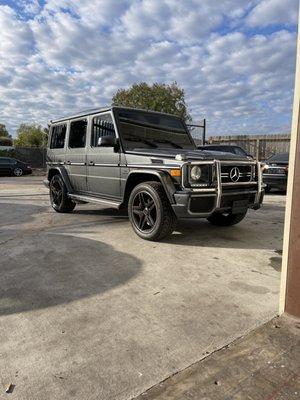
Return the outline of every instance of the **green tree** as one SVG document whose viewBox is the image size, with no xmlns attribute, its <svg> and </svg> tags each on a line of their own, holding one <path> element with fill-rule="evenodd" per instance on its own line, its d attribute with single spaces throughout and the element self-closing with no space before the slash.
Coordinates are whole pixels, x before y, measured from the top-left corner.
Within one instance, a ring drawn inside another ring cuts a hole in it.
<svg viewBox="0 0 300 400">
<path fill-rule="evenodd" d="M 178 86 L 176 82 L 169 85 L 157 83 L 150 85 L 144 82 L 134 84 L 128 89 L 120 89 L 113 95 L 112 102 L 113 105 L 120 106 L 138 108 L 168 113 L 177 115 L 183 118 L 187 122 L 191 120 L 185 101 L 185 97 L 184 90 Z"/>
<path fill-rule="evenodd" d="M 0 136 L 0 146 L 12 146 L 13 144 L 13 142 L 11 138 L 9 137 L 4 136 Z"/>
<path fill-rule="evenodd" d="M 34 147 L 38 148 L 41 147 L 45 147 L 47 140 L 47 132 L 41 125 L 35 124 L 29 124 L 23 123 L 18 126 L 17 132 L 17 139 L 15 139 L 14 143 L 16 147 Z"/>
<path fill-rule="evenodd" d="M 10 137 L 9 133 L 6 128 L 5 124 L 0 123 L 0 137 Z"/>
</svg>

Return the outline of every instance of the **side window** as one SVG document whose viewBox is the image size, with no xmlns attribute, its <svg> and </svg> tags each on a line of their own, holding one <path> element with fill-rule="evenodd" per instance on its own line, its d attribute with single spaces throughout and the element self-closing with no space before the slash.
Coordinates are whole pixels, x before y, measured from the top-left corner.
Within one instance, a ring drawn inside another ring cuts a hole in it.
<svg viewBox="0 0 300 400">
<path fill-rule="evenodd" d="M 245 156 L 245 152 L 243 150 L 238 147 L 234 147 L 234 153 L 241 156 Z"/>
<path fill-rule="evenodd" d="M 88 120 L 84 119 L 83 120 L 79 120 L 71 122 L 70 126 L 69 145 L 70 148 L 81 148 L 85 147 L 86 142 L 87 126 L 87 121 Z"/>
<path fill-rule="evenodd" d="M 66 131 L 66 124 L 61 124 L 63 125 L 56 125 L 52 127 L 52 131 L 50 144 L 50 148 L 52 149 L 56 149 L 63 148 L 65 143 Z"/>
<path fill-rule="evenodd" d="M 105 114 L 103 115 L 94 117 L 93 120 L 92 127 L 91 146 L 93 147 L 97 147 L 99 138 L 105 136 L 116 136 L 115 131 L 115 130 L 112 118 L 110 114 Z"/>
</svg>

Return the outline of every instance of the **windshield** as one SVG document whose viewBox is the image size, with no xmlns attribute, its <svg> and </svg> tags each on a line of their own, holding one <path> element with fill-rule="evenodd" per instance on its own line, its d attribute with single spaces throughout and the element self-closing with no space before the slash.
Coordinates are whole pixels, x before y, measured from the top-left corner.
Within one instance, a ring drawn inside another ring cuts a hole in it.
<svg viewBox="0 0 300 400">
<path fill-rule="evenodd" d="M 287 153 L 280 153 L 275 155 L 274 155 L 270 157 L 267 161 L 270 163 L 275 162 L 273 163 L 280 162 L 284 162 L 288 163 L 289 159 L 289 154 Z"/>
<path fill-rule="evenodd" d="M 116 109 L 116 116 L 118 123 L 119 131 L 123 145 L 126 150 L 131 150 L 145 148 L 152 148 L 195 149 L 195 145 L 190 138 L 186 129 L 180 118 L 166 115 L 134 110 Z"/>
</svg>

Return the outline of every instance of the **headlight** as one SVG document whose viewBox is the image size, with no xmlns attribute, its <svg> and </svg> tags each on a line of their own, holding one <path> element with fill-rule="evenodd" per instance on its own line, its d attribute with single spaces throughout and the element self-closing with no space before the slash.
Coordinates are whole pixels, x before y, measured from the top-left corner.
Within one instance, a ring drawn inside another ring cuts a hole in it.
<svg viewBox="0 0 300 400">
<path fill-rule="evenodd" d="M 201 168 L 198 166 L 194 166 L 191 168 L 190 175 L 192 179 L 192 180 L 196 181 L 200 180 L 202 173 Z"/>
<path fill-rule="evenodd" d="M 187 179 L 182 183 L 188 187 L 205 187 L 209 186 L 212 182 L 212 167 L 213 166 L 204 164 L 198 165 L 200 164 L 196 165 L 191 165 L 187 167 L 188 174 L 187 172 L 186 176 L 184 173 L 184 177 L 185 179 L 185 175 Z"/>
</svg>

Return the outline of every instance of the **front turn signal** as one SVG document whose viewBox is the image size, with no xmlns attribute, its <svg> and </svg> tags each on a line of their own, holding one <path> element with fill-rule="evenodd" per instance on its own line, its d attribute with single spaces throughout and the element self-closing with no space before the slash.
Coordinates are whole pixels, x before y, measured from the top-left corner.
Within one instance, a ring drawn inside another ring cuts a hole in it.
<svg viewBox="0 0 300 400">
<path fill-rule="evenodd" d="M 181 177 L 181 170 L 179 169 L 171 169 L 170 171 L 170 175 L 173 177 Z"/>
</svg>

